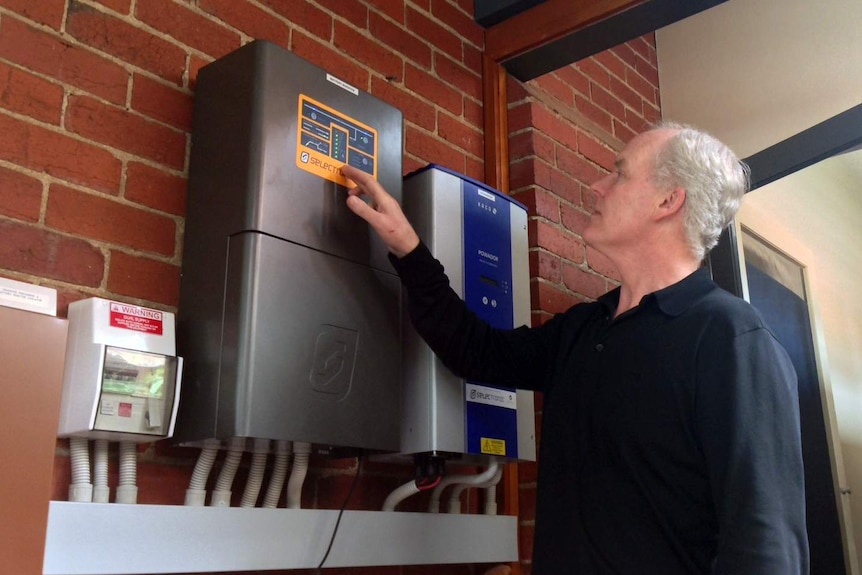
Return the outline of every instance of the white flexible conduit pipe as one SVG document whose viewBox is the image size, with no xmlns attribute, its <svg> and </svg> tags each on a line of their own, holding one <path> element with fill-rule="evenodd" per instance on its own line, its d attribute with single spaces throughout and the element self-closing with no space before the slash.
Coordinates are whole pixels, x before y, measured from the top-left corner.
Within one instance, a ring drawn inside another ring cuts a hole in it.
<svg viewBox="0 0 862 575">
<path fill-rule="evenodd" d="M 228 451 L 221 471 L 219 475 L 215 489 L 213 491 L 210 506 L 217 507 L 230 507 L 231 499 L 231 488 L 245 448 L 245 438 L 235 437 L 229 440 L 228 445 Z"/>
<path fill-rule="evenodd" d="M 189 487 L 186 491 L 184 504 L 187 506 L 204 506 L 206 495 L 206 485 L 220 447 L 220 441 L 216 439 L 207 439 L 195 465 Z"/>
<path fill-rule="evenodd" d="M 89 444 L 88 440 L 83 438 L 70 438 L 70 457 L 72 469 L 72 481 L 69 488 L 69 501 L 80 502 L 92 502 L 93 488 L 90 476 L 90 467 Z"/>
<path fill-rule="evenodd" d="M 137 463 L 137 446 L 134 442 L 122 441 L 120 445 L 119 480 L 116 498 L 116 503 L 137 504 L 137 487 L 136 483 Z"/>
<path fill-rule="evenodd" d="M 267 489 L 262 507 L 267 508 L 276 508 L 278 504 L 284 484 L 289 463 L 289 458 L 292 451 L 292 443 L 289 441 L 280 440 L 276 442 L 276 453 L 274 461 L 272 474 Z"/>
<path fill-rule="evenodd" d="M 94 443 L 93 470 L 94 477 L 92 502 L 101 503 L 108 503 L 110 499 L 110 491 L 108 483 L 108 441 L 104 439 L 97 439 Z"/>
<path fill-rule="evenodd" d="M 420 489 L 417 485 L 415 480 L 410 480 L 410 481 L 402 485 L 389 494 L 383 504 L 382 511 L 394 511 L 396 506 L 402 501 L 413 495 L 419 493 Z"/>
<path fill-rule="evenodd" d="M 466 484 L 470 486 L 484 483 L 490 480 L 494 475 L 498 467 L 497 462 L 492 460 L 487 469 L 480 474 L 468 475 L 455 475 L 444 477 L 434 489 L 429 504 L 429 512 L 434 513 L 439 513 L 439 503 L 442 492 L 447 486 L 455 484 Z"/>
<path fill-rule="evenodd" d="M 297 442 L 294 445 L 294 460 L 287 486 L 287 509 L 301 509 L 301 496 L 303 484 L 306 477 L 311 449 L 311 443 Z"/>
<path fill-rule="evenodd" d="M 270 448 L 270 439 L 255 438 L 254 441 L 252 461 L 246 485 L 241 502 L 240 507 L 247 508 L 252 508 L 256 506 L 262 484 L 269 452 Z"/>
<path fill-rule="evenodd" d="M 448 508 L 448 512 L 454 514 L 460 513 L 461 509 L 461 504 L 460 497 L 464 490 L 471 487 L 480 488 L 490 488 L 496 485 L 500 480 L 502 476 L 503 469 L 495 463 L 492 464 L 496 469 L 493 476 L 487 481 L 480 483 L 462 483 L 453 488 L 449 501 Z M 486 501 L 485 514 L 492 515 L 496 515 L 496 494 L 494 491 L 494 498 L 493 513 L 489 513 L 489 508 Z M 483 475 L 487 474 L 487 470 L 484 474 Z"/>
<path fill-rule="evenodd" d="M 490 483 L 490 485 L 485 486 L 484 514 L 493 516 L 497 515 L 496 487 L 502 477 L 503 471 L 502 467 L 500 467 L 496 476 Z"/>
</svg>

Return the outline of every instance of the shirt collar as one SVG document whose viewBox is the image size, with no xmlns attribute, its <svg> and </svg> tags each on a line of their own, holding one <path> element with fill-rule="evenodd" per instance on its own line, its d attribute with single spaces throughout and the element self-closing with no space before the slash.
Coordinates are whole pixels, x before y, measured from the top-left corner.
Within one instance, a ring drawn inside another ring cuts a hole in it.
<svg viewBox="0 0 862 575">
<path fill-rule="evenodd" d="M 704 266 L 678 282 L 660 290 L 647 295 L 640 301 L 641 305 L 654 301 L 660 310 L 667 315 L 675 317 L 681 315 L 705 295 L 717 286 L 712 280 L 709 268 Z M 619 301 L 620 288 L 617 288 L 597 298 L 599 302 L 612 314 L 616 309 Z"/>
</svg>

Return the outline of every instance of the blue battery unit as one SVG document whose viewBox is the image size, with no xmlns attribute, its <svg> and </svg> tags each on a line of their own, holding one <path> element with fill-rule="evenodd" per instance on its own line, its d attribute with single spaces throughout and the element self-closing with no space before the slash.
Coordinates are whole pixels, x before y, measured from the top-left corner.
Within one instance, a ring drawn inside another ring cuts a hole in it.
<svg viewBox="0 0 862 575">
<path fill-rule="evenodd" d="M 485 184 L 443 167 L 432 164 L 407 176 L 404 181 L 403 200 L 405 212 L 432 253 L 443 263 L 453 288 L 477 315 L 495 327 L 512 328 L 530 323 L 527 215 L 525 206 Z M 532 392 L 488 385 L 484 382 L 463 380 L 450 373 L 421 340 L 406 319 L 404 328 L 405 340 L 402 436 L 402 452 L 442 452 L 481 457 L 493 456 L 509 459 L 535 460 L 535 421 Z"/>
</svg>

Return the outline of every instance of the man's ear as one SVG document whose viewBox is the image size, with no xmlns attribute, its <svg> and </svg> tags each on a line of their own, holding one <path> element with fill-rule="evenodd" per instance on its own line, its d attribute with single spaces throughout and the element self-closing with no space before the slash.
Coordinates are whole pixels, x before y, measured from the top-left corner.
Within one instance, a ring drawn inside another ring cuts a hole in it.
<svg viewBox="0 0 862 575">
<path fill-rule="evenodd" d="M 675 187 L 664 194 L 656 212 L 657 217 L 661 219 L 672 216 L 680 212 L 685 202 L 686 196 L 686 191 L 681 187 Z"/>
</svg>

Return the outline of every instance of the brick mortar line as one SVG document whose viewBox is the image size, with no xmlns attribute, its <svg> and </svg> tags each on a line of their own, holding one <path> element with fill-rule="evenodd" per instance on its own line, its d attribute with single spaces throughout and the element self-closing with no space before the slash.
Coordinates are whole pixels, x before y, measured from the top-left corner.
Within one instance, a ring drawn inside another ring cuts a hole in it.
<svg viewBox="0 0 862 575">
<path fill-rule="evenodd" d="M 456 29 L 434 16 L 432 12 L 428 11 L 412 2 L 408 4 L 417 11 L 436 23 L 442 28 L 446 30 L 462 40 L 462 44 L 465 43 L 477 48 L 481 51 L 484 51 L 484 45 L 477 45 L 461 35 Z M 369 6 L 369 9 L 391 20 L 388 16 L 377 10 L 375 7 Z M 410 32 L 406 25 L 407 14 L 405 9 L 405 23 L 403 27 L 405 31 Z M 459 11 L 461 11 L 460 6 L 454 4 L 453 6 Z M 436 49 L 436 47 L 431 45 L 432 49 Z M 409 2 L 405 2 L 405 8 Z M 482 36 L 484 40 L 484 32 Z M 463 48 L 462 50 L 462 58 L 463 56 Z M 440 51 L 438 48 L 436 51 Z"/>
<path fill-rule="evenodd" d="M 531 96 L 540 103 L 547 105 L 550 109 L 575 126 L 580 130 L 590 134 L 616 152 L 622 149 L 624 144 L 615 136 L 591 120 L 583 114 L 537 86 L 524 83 L 524 87 Z M 591 160 L 584 158 L 588 161 L 594 164 Z"/>
<path fill-rule="evenodd" d="M 68 10 L 64 10 L 62 26 L 59 31 L 49 26 L 29 19 L 0 5 L 0 17 L 6 18 L 10 17 L 30 27 L 53 37 L 62 43 L 71 47 L 83 49 L 90 53 L 120 66 L 128 72 L 135 72 L 163 82 L 170 86 L 190 91 L 187 85 L 179 86 L 148 70 L 139 67 L 112 54 L 102 51 L 79 40 L 65 31 L 68 17 Z M 140 21 L 108 10 L 104 5 L 86 3 L 93 0 L 75 0 L 78 2 L 94 9 L 103 14 L 114 17 L 149 33 L 153 30 Z M 190 53 L 202 55 L 202 59 L 212 60 L 212 57 L 188 46 L 177 44 L 176 39 L 155 30 L 154 36 L 171 40 L 171 44 L 186 49 L 186 66 L 181 77 L 186 78 L 189 72 L 189 59 Z M 67 85 L 56 77 L 44 74 L 3 59 L 2 61 L 38 76 L 62 84 Z"/>
<path fill-rule="evenodd" d="M 636 68 L 632 66 L 625 60 L 615 53 L 613 49 L 609 49 L 607 53 L 611 54 L 621 62 L 627 72 L 633 72 L 655 89 L 659 89 L 657 85 L 653 85 L 652 81 L 639 72 Z M 629 84 L 625 78 L 621 78 L 598 60 L 594 59 L 593 61 L 615 78 L 627 84 Z M 657 66 L 655 66 L 632 48 L 633 56 L 644 62 L 648 66 L 657 72 L 658 72 Z"/>
<path fill-rule="evenodd" d="M 39 181 L 43 186 L 43 204 L 47 202 L 50 186 L 55 184 L 104 199 L 116 201 L 122 205 L 134 208 L 144 212 L 173 219 L 177 226 L 184 223 L 184 216 L 164 211 L 130 200 L 119 194 L 115 195 L 92 189 L 84 185 L 73 182 L 19 165 L 4 159 L 0 159 L 0 166 L 14 172 L 23 174 Z M 45 211 L 40 211 L 40 217 L 39 222 L 44 224 Z M 33 223 L 20 220 L 14 220 L 24 223 Z M 122 175 L 125 179 L 125 169 Z"/>
<path fill-rule="evenodd" d="M 104 252 L 104 250 L 118 251 L 136 257 L 143 257 L 162 263 L 179 266 L 180 262 L 176 256 L 166 256 L 152 252 L 112 243 L 108 241 L 90 237 L 81 236 L 62 230 L 50 227 L 44 223 L 28 222 L 0 214 L 0 222 L 9 222 L 20 226 L 47 232 L 71 239 L 81 240 Z M 106 270 L 110 267 L 106 264 L 105 268 Z M 109 254 L 105 252 L 106 259 Z"/>
<path fill-rule="evenodd" d="M 136 155 L 130 152 L 116 148 L 98 141 L 86 138 L 75 132 L 69 131 L 62 127 L 41 121 L 25 115 L 2 108 L 0 114 L 19 120 L 26 124 L 45 129 L 53 133 L 71 138 L 78 142 L 89 145 L 110 153 L 125 165 L 130 161 L 140 163 L 169 174 L 178 176 L 188 179 L 188 153 L 191 134 L 185 131 L 173 128 L 176 132 L 184 135 L 186 139 L 186 152 L 183 169 L 179 170 L 157 162 L 151 159 Z M 65 120 L 65 112 L 61 119 Z M 24 166 L 20 168 L 31 169 Z M 64 182 L 66 180 L 58 179 Z"/>
<path fill-rule="evenodd" d="M 73 0 L 78 3 L 105 15 L 118 19 L 136 28 L 140 29 L 185 51 L 187 58 L 185 74 L 189 73 L 188 66 L 188 56 L 195 55 L 205 60 L 212 61 L 212 56 L 184 43 L 179 39 L 153 27 L 135 16 L 137 1 L 132 1 L 129 14 L 120 14 L 93 0 Z M 200 15 L 232 32 L 236 33 L 240 37 L 241 43 L 245 34 L 227 23 L 205 12 L 200 11 L 195 4 L 181 4 L 194 13 Z M 66 32 L 64 24 L 62 37 L 74 39 L 78 45 L 85 46 L 113 61 L 128 66 L 136 67 L 134 65 L 111 54 L 103 52 L 94 47 L 82 43 Z M 64 21 L 68 14 L 68 8 L 64 15 Z"/>
<path fill-rule="evenodd" d="M 0 15 L 7 13 L 14 18 L 53 36 L 67 44 L 87 51 L 118 65 L 129 72 L 141 74 L 166 86 L 177 88 L 182 92 L 194 96 L 194 91 L 189 88 L 191 55 L 210 62 L 214 60 L 211 56 L 183 43 L 178 39 L 154 28 L 133 16 L 135 3 L 132 7 L 132 15 L 122 15 L 90 0 L 75 0 L 107 16 L 114 17 L 185 50 L 186 54 L 185 68 L 182 75 L 184 85 L 180 86 L 152 72 L 82 42 L 65 32 L 65 23 L 68 16 L 68 10 L 64 11 L 63 27 L 59 32 L 50 27 L 28 20 L 13 12 L 0 7 Z M 55 84 L 60 85 L 77 95 L 87 95 L 107 104 L 116 106 L 116 104 L 52 76 L 35 71 L 3 58 L 3 62 Z M 189 5 L 190 10 L 227 29 L 237 33 L 241 36 L 241 46 L 254 39 L 224 21 L 202 11 L 194 5 Z M 246 0 L 284 22 L 289 32 L 299 30 L 314 38 L 319 38 L 305 28 L 293 24 L 284 17 L 262 6 L 253 0 Z M 175 130 L 179 129 L 160 120 L 146 116 L 129 108 L 133 91 L 133 83 L 131 75 L 127 84 L 126 110 Z M 368 29 L 359 29 L 343 18 L 335 18 L 382 47 L 390 48 L 369 33 Z M 460 93 L 462 97 L 479 104 L 482 102 L 466 94 L 458 87 L 439 77 L 435 78 Z M 404 86 L 403 79 L 399 83 L 405 91 L 440 110 L 440 106 Z M 425 69 L 422 65 L 404 54 L 391 51 L 404 62 L 410 62 L 420 69 Z M 432 65 L 428 72 L 434 72 L 434 53 L 441 51 L 424 39 L 415 36 L 432 50 Z M 385 78 L 380 72 L 350 58 L 358 66 L 375 75 Z M 374 10 L 407 33 L 411 33 L 408 29 L 382 13 Z M 451 61 L 468 72 L 473 72 L 459 61 Z M 333 49 L 337 49 L 331 39 L 328 43 Z M 336 15 L 322 8 L 320 9 L 334 17 Z"/>
<path fill-rule="evenodd" d="M 530 282 L 532 284 L 542 284 L 552 288 L 564 295 L 568 296 L 572 296 L 576 299 L 582 302 L 590 302 L 595 301 L 595 299 L 579 292 L 574 291 L 567 286 L 562 278 L 559 284 L 550 281 L 545 278 L 536 276 L 537 277 L 531 277 Z M 600 274 L 596 273 L 590 267 L 590 271 L 593 271 L 596 276 L 604 279 L 608 279 Z M 536 311 L 542 311 L 553 315 L 558 312 L 550 312 L 541 308 Z"/>
<path fill-rule="evenodd" d="M 416 130 L 445 144 L 447 148 L 463 153 L 465 158 L 472 158 L 484 162 L 484 158 L 480 156 L 476 156 L 445 139 L 437 133 L 437 129 L 435 126 L 435 130 L 433 133 L 420 126 L 410 123 Z M 427 162 L 429 160 L 423 160 Z"/>
</svg>

